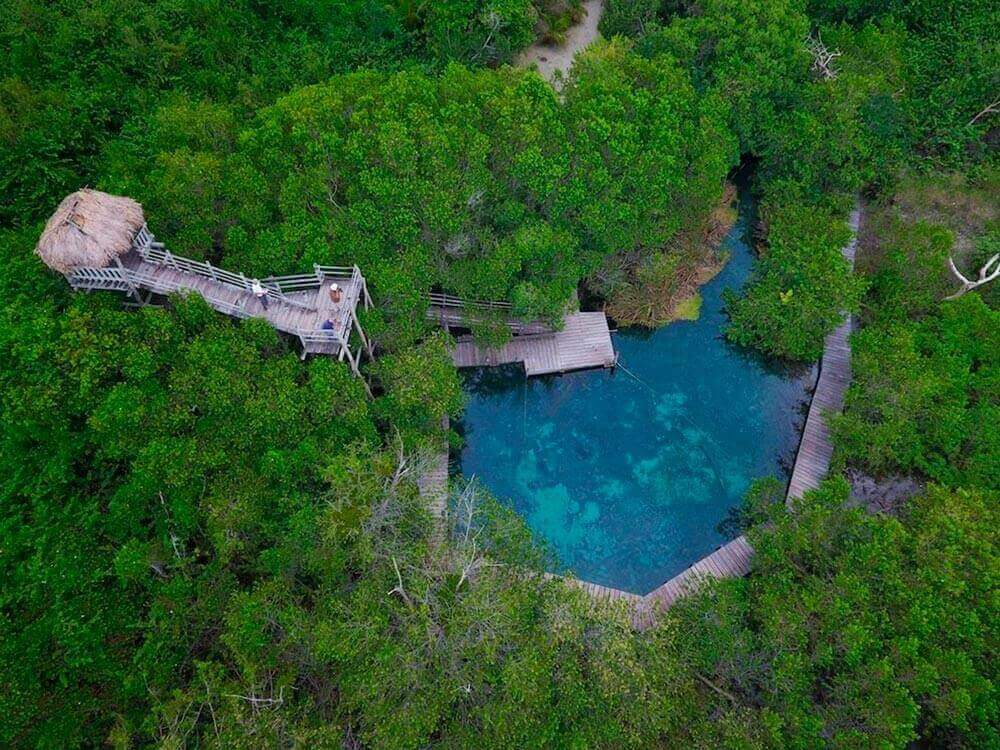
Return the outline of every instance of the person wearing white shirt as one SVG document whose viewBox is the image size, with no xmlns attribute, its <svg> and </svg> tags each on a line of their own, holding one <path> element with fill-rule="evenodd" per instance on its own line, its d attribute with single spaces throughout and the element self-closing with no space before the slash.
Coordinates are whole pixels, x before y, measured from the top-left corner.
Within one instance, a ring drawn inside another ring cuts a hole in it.
<svg viewBox="0 0 1000 750">
<path fill-rule="evenodd" d="M 268 309 L 268 304 L 267 291 L 257 278 L 251 280 L 251 291 L 260 303 L 265 311 Z"/>
</svg>

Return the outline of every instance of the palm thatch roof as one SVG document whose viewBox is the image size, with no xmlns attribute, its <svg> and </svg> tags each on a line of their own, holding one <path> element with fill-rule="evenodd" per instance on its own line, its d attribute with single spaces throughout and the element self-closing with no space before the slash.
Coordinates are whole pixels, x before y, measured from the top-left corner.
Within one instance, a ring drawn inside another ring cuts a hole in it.
<svg viewBox="0 0 1000 750">
<path fill-rule="evenodd" d="M 48 266 L 62 273 L 81 267 L 105 267 L 130 250 L 134 237 L 145 222 L 142 206 L 132 199 L 89 189 L 83 189 L 69 195 L 63 200 L 47 223 L 35 251 Z"/>
</svg>

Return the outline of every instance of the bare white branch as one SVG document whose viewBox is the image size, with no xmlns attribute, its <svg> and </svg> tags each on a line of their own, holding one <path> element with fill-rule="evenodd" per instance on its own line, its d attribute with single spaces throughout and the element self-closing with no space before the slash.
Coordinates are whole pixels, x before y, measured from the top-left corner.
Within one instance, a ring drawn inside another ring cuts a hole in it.
<svg viewBox="0 0 1000 750">
<path fill-rule="evenodd" d="M 224 694 L 224 696 L 248 702 L 253 708 L 256 711 L 266 708 L 281 706 L 283 703 L 283 694 L 284 686 L 281 686 L 278 697 L 259 696 L 253 691 L 249 696 L 234 694 Z"/>
<path fill-rule="evenodd" d="M 973 125 L 981 119 L 990 115 L 1000 113 L 1000 98 L 985 107 L 970 120 L 968 124 L 969 126 Z"/>
<path fill-rule="evenodd" d="M 971 290 L 981 286 L 1000 277 L 1000 253 L 992 256 L 980 269 L 976 280 L 971 280 L 961 273 L 956 266 L 952 257 L 947 258 L 950 269 L 962 285 L 958 291 L 946 297 L 946 300 L 956 299 Z"/>
<path fill-rule="evenodd" d="M 394 555 L 391 559 L 398 581 L 397 586 L 392 589 L 388 592 L 389 595 L 398 594 L 408 607 L 412 609 L 413 605 L 412 601 L 406 591 L 403 583 L 398 565 Z"/>
<path fill-rule="evenodd" d="M 822 75 L 825 79 L 830 80 L 836 78 L 837 72 L 833 65 L 835 59 L 842 56 L 842 52 L 839 49 L 830 51 L 823 42 L 818 32 L 816 37 L 809 36 L 806 41 L 806 46 L 813 57 L 813 62 L 812 69 Z"/>
</svg>

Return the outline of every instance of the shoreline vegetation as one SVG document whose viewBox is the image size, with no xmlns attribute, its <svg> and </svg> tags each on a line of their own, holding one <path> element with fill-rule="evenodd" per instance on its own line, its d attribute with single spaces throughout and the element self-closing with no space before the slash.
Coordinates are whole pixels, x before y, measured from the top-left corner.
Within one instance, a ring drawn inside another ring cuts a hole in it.
<svg viewBox="0 0 1000 750">
<path fill-rule="evenodd" d="M 735 224 L 738 215 L 736 185 L 726 181 L 721 199 L 700 228 L 681 232 L 669 242 L 667 248 L 648 257 L 635 260 L 631 266 L 624 269 L 625 280 L 615 283 L 606 295 L 605 313 L 620 326 L 635 326 L 657 328 L 679 320 L 697 320 L 700 314 L 701 299 L 699 289 L 722 271 L 729 259 L 729 253 L 719 251 L 722 242 Z"/>
</svg>

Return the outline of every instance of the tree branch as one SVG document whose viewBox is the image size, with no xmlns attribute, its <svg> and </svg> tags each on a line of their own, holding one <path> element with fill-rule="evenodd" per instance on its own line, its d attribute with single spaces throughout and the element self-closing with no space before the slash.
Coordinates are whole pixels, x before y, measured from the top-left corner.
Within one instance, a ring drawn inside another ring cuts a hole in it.
<svg viewBox="0 0 1000 750">
<path fill-rule="evenodd" d="M 978 113 L 969 121 L 968 126 L 972 126 L 983 117 L 1000 112 L 1000 99 L 999 99 L 988 105 Z"/>
<path fill-rule="evenodd" d="M 966 293 L 1000 277 L 1000 253 L 992 256 L 979 270 L 978 277 L 975 281 L 970 280 L 959 271 L 951 255 L 948 259 L 949 268 L 962 285 L 958 291 L 943 298 L 947 300 L 956 299 Z"/>
<path fill-rule="evenodd" d="M 843 55 L 840 50 L 829 51 L 818 33 L 816 37 L 808 37 L 806 41 L 806 46 L 813 57 L 813 62 L 812 69 L 819 72 L 825 79 L 830 80 L 836 78 L 837 71 L 833 66 L 833 61 Z"/>
<path fill-rule="evenodd" d="M 412 601 L 406 592 L 403 584 L 399 568 L 394 556 L 392 556 L 391 560 L 397 577 L 398 585 L 388 592 L 390 595 L 394 594 L 398 594 L 406 604 L 408 608 L 412 609 L 413 605 Z"/>
<path fill-rule="evenodd" d="M 724 690 L 698 672 L 696 670 L 695 675 L 700 681 L 719 695 L 729 700 L 734 704 L 738 704 L 737 699 L 730 693 Z"/>
</svg>

